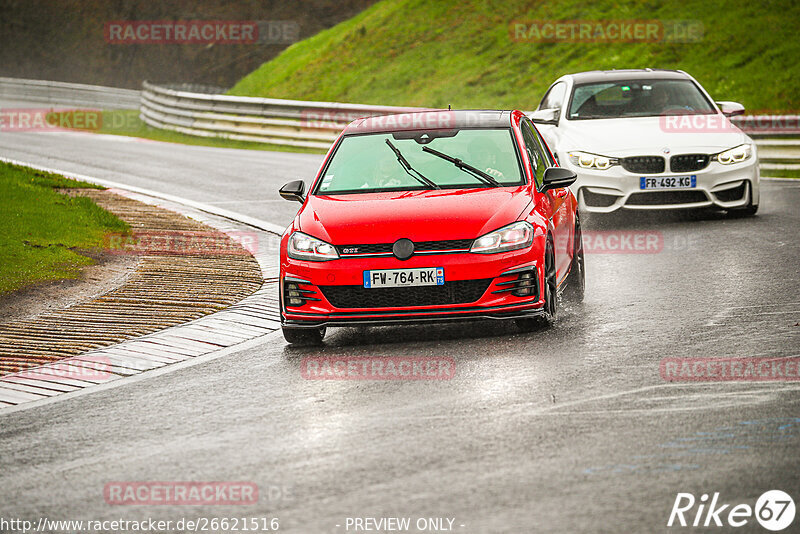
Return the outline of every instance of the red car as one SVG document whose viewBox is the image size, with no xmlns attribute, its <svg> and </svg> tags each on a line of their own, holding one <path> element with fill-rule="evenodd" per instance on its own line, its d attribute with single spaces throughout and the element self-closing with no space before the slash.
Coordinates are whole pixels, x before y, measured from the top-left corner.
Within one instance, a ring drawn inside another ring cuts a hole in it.
<svg viewBox="0 0 800 534">
<path fill-rule="evenodd" d="M 556 316 L 557 295 L 566 289 L 572 299 L 583 300 L 584 268 L 581 229 L 576 199 L 567 187 L 576 180 L 575 172 L 559 167 L 532 122 L 521 111 L 442 111 L 383 116 L 356 120 L 347 127 L 332 146 L 307 196 L 303 181 L 290 182 L 280 189 L 281 197 L 303 203 L 281 240 L 280 294 L 283 335 L 289 343 L 315 344 L 322 341 L 327 326 L 338 326 L 477 319 L 514 319 L 521 329 L 530 330 L 550 324 Z"/>
</svg>

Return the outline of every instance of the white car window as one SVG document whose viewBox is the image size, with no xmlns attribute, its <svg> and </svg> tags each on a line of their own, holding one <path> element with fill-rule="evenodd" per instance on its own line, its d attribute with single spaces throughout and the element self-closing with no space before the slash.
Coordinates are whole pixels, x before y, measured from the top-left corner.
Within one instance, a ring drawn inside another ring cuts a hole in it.
<svg viewBox="0 0 800 534">
<path fill-rule="evenodd" d="M 712 114 L 716 112 L 713 106 L 694 83 L 690 80 L 674 79 L 656 79 L 652 80 L 630 80 L 583 84 L 575 86 L 570 103 L 567 118 L 571 120 L 597 119 L 652 116 L 678 114 Z"/>
<path fill-rule="evenodd" d="M 563 82 L 558 82 L 550 88 L 540 104 L 538 109 L 560 109 L 563 105 L 564 98 L 566 93 L 566 84 Z"/>
</svg>

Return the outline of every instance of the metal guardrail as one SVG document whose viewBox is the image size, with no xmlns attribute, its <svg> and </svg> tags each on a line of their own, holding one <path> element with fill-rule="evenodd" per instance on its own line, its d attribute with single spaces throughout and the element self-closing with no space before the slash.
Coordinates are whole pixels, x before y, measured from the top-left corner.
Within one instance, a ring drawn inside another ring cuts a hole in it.
<svg viewBox="0 0 800 534">
<path fill-rule="evenodd" d="M 750 115 L 731 118 L 732 122 L 752 137 L 758 147 L 761 170 L 800 169 L 800 115 Z"/>
<path fill-rule="evenodd" d="M 800 139 L 789 139 L 755 138 L 754 140 L 758 146 L 760 166 L 762 170 L 781 170 L 785 169 L 800 170 Z"/>
<path fill-rule="evenodd" d="M 0 100 L 6 103 L 17 101 L 22 102 L 39 102 L 55 106 L 76 106 L 97 109 L 134 109 L 139 106 L 140 98 L 140 91 L 127 89 L 62 82 L 9 78 L 0 77 Z"/>
<path fill-rule="evenodd" d="M 144 81 L 142 91 L 82 84 L 0 77 L 0 98 L 6 106 L 14 102 L 39 102 L 55 106 L 75 106 L 96 109 L 139 109 L 141 119 L 150 126 L 202 137 L 213 137 L 300 147 L 327 149 L 342 129 L 352 120 L 360 117 L 429 110 L 429 108 L 385 106 L 243 97 L 220 94 L 222 88 L 191 85 L 158 86 Z M 758 146 L 762 170 L 800 169 L 800 115 L 735 117 L 732 121 L 753 137 Z"/>
<path fill-rule="evenodd" d="M 328 149 L 339 133 L 351 120 L 361 117 L 429 110 L 429 108 L 385 106 L 259 98 L 190 92 L 144 82 L 140 110 L 140 118 L 150 126 L 205 137 L 214 137 L 300 147 Z"/>
<path fill-rule="evenodd" d="M 353 119 L 368 116 L 430 110 L 431 108 L 398 107 L 244 97 L 188 91 L 181 87 L 164 87 L 145 82 L 143 86 L 140 114 L 141 119 L 150 126 L 205 137 L 216 137 L 281 145 L 327 149 L 342 129 Z M 763 169 L 776 169 L 783 168 L 800 169 L 800 116 L 751 116 L 733 119 L 749 134 L 753 136 L 758 146 Z M 795 125 L 794 130 L 784 128 L 788 124 Z M 779 134 L 791 138 L 776 138 Z"/>
</svg>

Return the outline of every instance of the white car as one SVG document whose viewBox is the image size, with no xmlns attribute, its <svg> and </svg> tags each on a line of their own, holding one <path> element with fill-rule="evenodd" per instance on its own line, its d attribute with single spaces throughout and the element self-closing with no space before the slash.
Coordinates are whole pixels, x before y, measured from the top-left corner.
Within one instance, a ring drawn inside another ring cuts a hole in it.
<svg viewBox="0 0 800 534">
<path fill-rule="evenodd" d="M 640 210 L 702 208 L 717 207 L 738 215 L 754 215 L 758 208 L 760 178 L 756 145 L 751 138 L 730 122 L 729 117 L 745 113 L 743 106 L 734 102 L 715 102 L 694 78 L 682 71 L 643 69 L 586 72 L 562 76 L 551 85 L 537 110 L 529 114 L 553 152 L 560 165 L 576 172 L 579 178 L 572 187 L 582 211 L 606 213 L 622 209 Z"/>
</svg>

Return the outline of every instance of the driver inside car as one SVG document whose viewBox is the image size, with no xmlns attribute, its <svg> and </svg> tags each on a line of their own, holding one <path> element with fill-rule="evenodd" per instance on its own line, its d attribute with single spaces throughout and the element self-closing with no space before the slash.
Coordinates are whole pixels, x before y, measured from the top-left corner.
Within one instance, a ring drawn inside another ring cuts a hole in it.
<svg viewBox="0 0 800 534">
<path fill-rule="evenodd" d="M 666 110 L 669 106 L 669 96 L 665 87 L 660 84 L 655 84 L 652 88 L 650 98 L 650 106 L 653 112 L 660 113 Z"/>
<path fill-rule="evenodd" d="M 466 162 L 482 170 L 488 174 L 496 178 L 502 179 L 505 177 L 504 173 L 497 168 L 498 164 L 498 159 L 499 149 L 495 146 L 484 141 L 479 141 L 475 140 L 468 146 L 469 158 Z"/>
<path fill-rule="evenodd" d="M 403 181 L 398 175 L 398 170 L 402 173 L 402 169 L 394 159 L 382 158 L 378 163 L 372 176 L 369 180 L 364 182 L 360 187 L 362 189 L 383 189 L 397 187 L 407 185 L 407 181 Z"/>
</svg>

